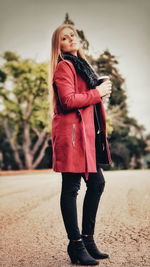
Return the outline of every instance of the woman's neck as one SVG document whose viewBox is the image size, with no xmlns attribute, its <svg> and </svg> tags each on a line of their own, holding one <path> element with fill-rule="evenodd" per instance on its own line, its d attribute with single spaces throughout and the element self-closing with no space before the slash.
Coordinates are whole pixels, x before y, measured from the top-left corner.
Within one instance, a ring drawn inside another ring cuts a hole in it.
<svg viewBox="0 0 150 267">
<path fill-rule="evenodd" d="M 78 56 L 77 53 L 74 53 L 67 51 L 62 52 L 65 54 L 69 54 L 77 57 Z"/>
</svg>

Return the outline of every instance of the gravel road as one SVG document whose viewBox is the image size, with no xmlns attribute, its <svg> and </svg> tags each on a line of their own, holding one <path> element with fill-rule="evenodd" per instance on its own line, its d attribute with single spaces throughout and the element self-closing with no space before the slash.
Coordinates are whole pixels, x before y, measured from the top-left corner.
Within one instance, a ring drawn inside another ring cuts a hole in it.
<svg viewBox="0 0 150 267">
<path fill-rule="evenodd" d="M 61 186 L 61 174 L 48 171 L 35 174 L 0 176 L 1 189 L 0 194 L 0 202 L 1 210 L 0 214 L 1 220 L 1 266 L 6 267 L 16 266 L 21 267 L 39 266 L 40 267 L 66 267 L 73 266 L 66 252 L 68 242 L 61 215 L 59 202 Z M 109 253 L 110 258 L 105 260 L 101 260 L 99 266 L 112 267 L 142 267 L 140 266 L 150 267 L 150 170 L 134 170 L 126 171 L 105 171 L 104 174 L 106 182 L 105 188 L 98 211 L 95 233 L 95 239 L 98 247 L 104 252 Z M 81 229 L 82 204 L 86 187 L 82 178 L 81 188 L 78 195 L 78 218 L 80 229 Z"/>
</svg>

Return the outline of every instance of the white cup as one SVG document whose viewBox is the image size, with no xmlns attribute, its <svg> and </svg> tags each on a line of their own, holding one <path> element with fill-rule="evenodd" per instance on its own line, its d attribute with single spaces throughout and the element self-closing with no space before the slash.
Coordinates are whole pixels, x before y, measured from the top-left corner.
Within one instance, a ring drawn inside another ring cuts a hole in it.
<svg viewBox="0 0 150 267">
<path fill-rule="evenodd" d="M 105 76 L 100 76 L 98 79 L 98 84 L 96 85 L 99 85 L 105 81 L 105 80 L 110 79 L 108 75 L 103 75 Z M 109 100 L 110 95 L 111 94 L 107 94 L 107 95 L 102 97 L 103 100 L 107 105 Z"/>
</svg>

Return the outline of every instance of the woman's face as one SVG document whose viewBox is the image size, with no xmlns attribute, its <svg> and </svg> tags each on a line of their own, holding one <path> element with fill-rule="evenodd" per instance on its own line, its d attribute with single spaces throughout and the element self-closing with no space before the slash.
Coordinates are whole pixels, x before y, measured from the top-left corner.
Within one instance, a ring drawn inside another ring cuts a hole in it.
<svg viewBox="0 0 150 267">
<path fill-rule="evenodd" d="M 64 28 L 60 33 L 60 49 L 65 52 L 69 52 L 76 56 L 77 56 L 77 52 L 80 47 L 80 43 L 79 39 L 75 34 L 71 28 Z"/>
</svg>

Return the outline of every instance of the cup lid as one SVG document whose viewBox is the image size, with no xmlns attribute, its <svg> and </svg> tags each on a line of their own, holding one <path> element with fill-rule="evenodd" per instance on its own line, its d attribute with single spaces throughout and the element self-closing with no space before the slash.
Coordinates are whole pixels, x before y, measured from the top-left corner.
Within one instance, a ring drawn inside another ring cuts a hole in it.
<svg viewBox="0 0 150 267">
<path fill-rule="evenodd" d="M 106 79 L 110 77 L 107 75 L 102 75 L 104 76 L 99 76 L 98 80 L 99 79 Z"/>
</svg>

